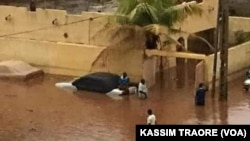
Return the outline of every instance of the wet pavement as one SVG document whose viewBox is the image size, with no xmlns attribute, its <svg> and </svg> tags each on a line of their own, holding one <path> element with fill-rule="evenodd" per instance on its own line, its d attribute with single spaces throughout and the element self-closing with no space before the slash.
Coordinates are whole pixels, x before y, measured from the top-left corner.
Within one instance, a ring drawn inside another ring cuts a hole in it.
<svg viewBox="0 0 250 141">
<path fill-rule="evenodd" d="M 157 82 L 158 83 L 149 90 L 149 99 L 145 100 L 139 99 L 136 95 L 124 96 L 120 99 L 113 99 L 103 94 L 94 93 L 81 91 L 74 93 L 64 91 L 55 87 L 55 83 L 65 81 L 69 81 L 73 79 L 72 77 L 66 77 L 49 75 L 24 82 L 20 82 L 0 81 L 0 141 L 93 141 L 131 141 L 135 140 L 135 124 L 145 124 L 146 120 L 146 112 L 148 108 L 152 109 L 156 116 L 159 124 L 250 124 L 250 93 L 243 92 L 241 86 L 243 78 L 236 80 L 229 84 L 229 95 L 227 103 L 218 102 L 218 94 L 213 101 L 208 92 L 205 107 L 196 107 L 194 104 L 194 88 L 192 79 L 188 79 L 181 81 L 177 78 L 174 71 L 166 71 L 163 75 Z M 181 84 L 181 88 L 179 82 L 186 82 Z"/>
</svg>

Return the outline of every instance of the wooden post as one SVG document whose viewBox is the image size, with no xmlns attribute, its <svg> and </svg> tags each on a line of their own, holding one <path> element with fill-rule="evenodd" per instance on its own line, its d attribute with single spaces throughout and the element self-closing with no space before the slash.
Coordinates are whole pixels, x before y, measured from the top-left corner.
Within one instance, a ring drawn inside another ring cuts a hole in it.
<svg viewBox="0 0 250 141">
<path fill-rule="evenodd" d="M 220 91 L 219 100 L 222 101 L 227 101 L 228 93 L 228 58 L 228 19 L 229 15 L 228 6 L 228 0 L 220 0 L 220 4 L 222 8 L 222 24 L 223 24 L 221 32 L 221 43 L 222 45 L 220 57 L 221 61 L 220 76 Z"/>
<path fill-rule="evenodd" d="M 217 23 L 216 28 L 214 32 L 214 54 L 213 69 L 212 85 L 211 92 L 211 96 L 214 98 L 216 90 L 216 80 L 217 66 L 217 62 L 218 58 L 217 60 L 219 45 L 219 38 L 221 37 L 219 37 L 221 21 L 220 22 L 221 14 L 221 7 L 220 5 L 218 6 L 217 19 Z M 218 2 L 219 5 L 220 3 Z"/>
</svg>

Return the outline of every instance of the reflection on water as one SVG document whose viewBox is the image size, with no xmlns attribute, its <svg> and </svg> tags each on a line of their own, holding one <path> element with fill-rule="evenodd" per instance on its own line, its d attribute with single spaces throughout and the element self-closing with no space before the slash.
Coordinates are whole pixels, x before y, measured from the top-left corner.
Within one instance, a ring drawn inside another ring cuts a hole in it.
<svg viewBox="0 0 250 141">
<path fill-rule="evenodd" d="M 208 116 L 206 114 L 206 109 L 205 108 L 200 106 L 201 107 L 195 107 L 195 113 L 197 121 L 197 124 L 202 124 L 206 122 L 208 118 Z"/>
<path fill-rule="evenodd" d="M 43 141 L 41 140 L 52 141 L 56 140 L 65 141 L 80 141 L 84 140 L 91 141 L 101 141 L 105 140 L 114 141 L 128 141 L 135 139 L 135 124 L 146 124 L 146 112 L 148 108 L 152 108 L 157 117 L 159 124 L 250 124 L 249 115 L 250 117 L 250 93 L 243 93 L 241 87 L 242 78 L 229 84 L 230 89 L 228 103 L 220 103 L 216 97 L 213 101 L 208 93 L 206 99 L 206 105 L 203 107 L 196 107 L 194 104 L 194 86 L 190 83 L 190 79 L 186 79 L 185 83 L 182 84 L 182 88 L 177 88 L 179 82 L 174 79 L 177 73 L 173 68 L 164 73 L 155 86 L 150 89 L 148 99 L 144 100 L 139 99 L 136 95 L 124 96 L 120 100 L 113 99 L 103 94 L 93 93 L 80 91 L 75 93 L 66 92 L 55 87 L 55 83 L 59 82 L 72 80 L 74 78 L 47 75 L 42 78 L 35 79 L 25 82 L 14 82 L 0 81 L 0 101 L 1 105 L 0 112 L 0 140 L 7 141 Z"/>
<path fill-rule="evenodd" d="M 220 102 L 219 105 L 219 114 L 220 124 L 228 124 L 228 106 L 227 102 Z"/>
</svg>

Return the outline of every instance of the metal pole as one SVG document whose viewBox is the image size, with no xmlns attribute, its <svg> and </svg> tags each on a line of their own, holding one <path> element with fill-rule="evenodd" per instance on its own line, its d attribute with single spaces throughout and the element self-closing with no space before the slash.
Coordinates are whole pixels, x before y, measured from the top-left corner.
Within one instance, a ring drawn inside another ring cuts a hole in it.
<svg viewBox="0 0 250 141">
<path fill-rule="evenodd" d="M 228 96 L 228 78 L 227 80 L 228 72 L 228 19 L 229 15 L 228 6 L 228 0 L 220 0 L 220 4 L 222 7 L 222 21 L 223 25 L 221 33 L 222 37 L 221 38 L 221 43 L 222 45 L 220 57 L 221 61 L 220 78 L 220 91 L 219 100 L 222 101 L 226 101 Z"/>
</svg>

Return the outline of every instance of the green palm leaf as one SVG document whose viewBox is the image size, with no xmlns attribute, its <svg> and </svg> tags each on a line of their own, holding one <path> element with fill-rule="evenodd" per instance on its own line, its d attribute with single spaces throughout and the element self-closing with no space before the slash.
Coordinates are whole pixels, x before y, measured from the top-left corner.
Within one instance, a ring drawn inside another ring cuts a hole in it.
<svg viewBox="0 0 250 141">
<path fill-rule="evenodd" d="M 168 27 L 172 27 L 175 23 L 180 22 L 181 22 L 187 18 L 188 16 L 197 15 L 201 16 L 202 14 L 202 10 L 200 6 L 195 3 L 185 3 L 183 4 L 171 7 L 168 8 L 163 11 L 160 16 L 160 23 Z"/>
<path fill-rule="evenodd" d="M 164 35 L 166 39 L 166 41 L 165 42 L 169 44 L 178 44 L 180 45 L 178 41 L 175 40 L 172 36 L 172 35 L 177 34 L 184 34 L 188 36 L 191 36 L 200 40 L 207 44 L 211 51 L 214 51 L 214 46 L 209 43 L 206 39 L 195 34 L 191 33 L 185 31 L 172 28 L 170 28 L 157 24 L 150 24 L 152 25 L 148 25 L 143 27 L 145 31 L 150 32 L 156 35 Z M 163 30 L 164 29 L 166 30 Z"/>
<path fill-rule="evenodd" d="M 121 14 L 124 15 L 122 14 L 126 15 L 130 13 L 136 6 L 138 3 L 136 0 L 119 0 L 119 6 L 116 12 L 116 14 L 119 14 L 117 15 Z"/>
<path fill-rule="evenodd" d="M 120 4 L 118 9 L 114 16 L 116 17 L 116 21 L 121 24 L 137 25 L 143 27 L 143 29 L 147 32 L 149 32 L 157 36 L 162 35 L 164 35 L 168 42 L 174 43 L 178 44 L 178 42 L 174 40 L 171 36 L 171 34 L 179 33 L 181 32 L 174 29 L 173 28 L 174 24 L 183 22 L 188 16 L 198 15 L 202 15 L 202 8 L 195 2 L 184 3 L 182 4 L 176 5 L 176 0 L 120 0 Z"/>
<path fill-rule="evenodd" d="M 154 7 L 146 3 L 142 3 L 138 4 L 134 10 L 129 14 L 129 21 L 131 24 L 135 24 L 138 25 L 143 26 L 153 23 L 158 23 L 159 19 L 158 21 L 157 11 Z"/>
</svg>

